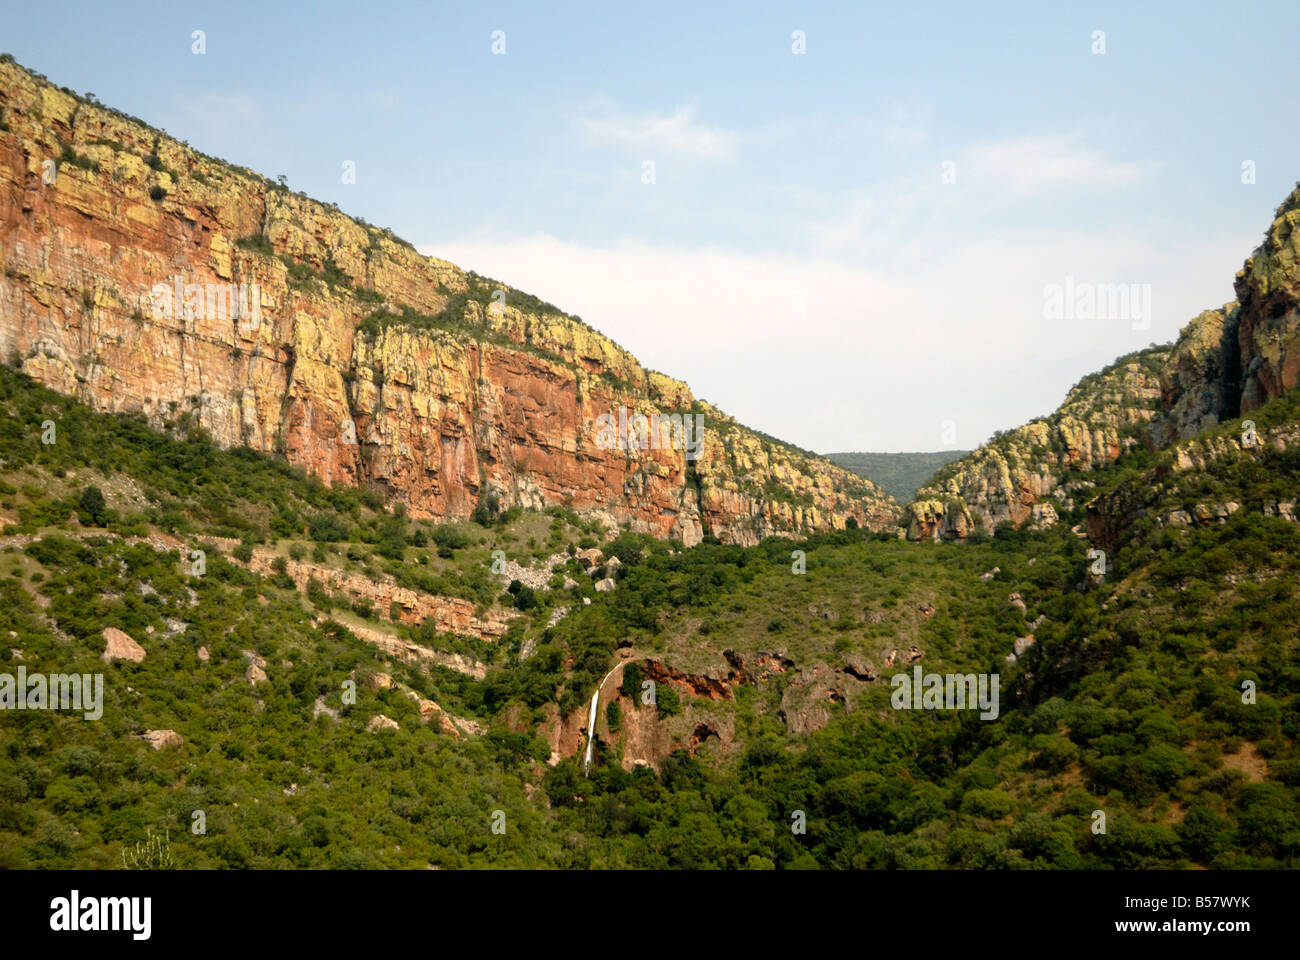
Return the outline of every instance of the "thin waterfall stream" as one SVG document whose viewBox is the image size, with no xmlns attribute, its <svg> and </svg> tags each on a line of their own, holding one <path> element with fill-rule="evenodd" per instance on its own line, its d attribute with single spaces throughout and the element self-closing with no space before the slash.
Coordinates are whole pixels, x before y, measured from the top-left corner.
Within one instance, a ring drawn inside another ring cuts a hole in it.
<svg viewBox="0 0 1300 960">
<path fill-rule="evenodd" d="M 623 664 L 618 664 L 607 673 L 598 684 L 592 698 L 589 713 L 589 719 L 587 733 L 587 742 L 584 760 L 584 776 L 589 776 L 589 770 L 593 758 L 594 746 L 594 731 L 600 694 L 604 684 L 609 678 Z"/>
</svg>

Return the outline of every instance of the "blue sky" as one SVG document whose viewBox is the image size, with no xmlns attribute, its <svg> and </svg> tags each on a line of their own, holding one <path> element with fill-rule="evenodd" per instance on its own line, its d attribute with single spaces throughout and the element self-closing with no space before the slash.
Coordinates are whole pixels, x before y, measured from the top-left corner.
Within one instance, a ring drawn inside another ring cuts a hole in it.
<svg viewBox="0 0 1300 960">
<path fill-rule="evenodd" d="M 570 310 L 747 424 L 817 451 L 964 448 L 1054 408 L 1077 379 L 1128 350 L 1171 339 L 1194 313 L 1232 298 L 1231 279 L 1300 174 L 1293 65 L 1298 3 L 1005 4 L 706 4 L 46 3 L 9 8 L 0 45 L 28 67 L 161 127 L 206 152 L 256 169 L 406 237 L 421 249 L 523 288 Z M 1054 320 L 1044 313 L 1046 287 L 1073 284 L 1137 284 L 1150 293 L 1150 315 Z M 356 163 L 356 184 L 341 183 L 342 163 Z M 792 53 L 792 31 L 804 31 L 807 53 Z M 205 31 L 206 54 L 193 54 L 193 30 Z M 491 52 L 495 30 L 505 31 L 505 54 Z M 1245 162 L 1254 163 L 1255 183 L 1242 183 Z"/>
</svg>

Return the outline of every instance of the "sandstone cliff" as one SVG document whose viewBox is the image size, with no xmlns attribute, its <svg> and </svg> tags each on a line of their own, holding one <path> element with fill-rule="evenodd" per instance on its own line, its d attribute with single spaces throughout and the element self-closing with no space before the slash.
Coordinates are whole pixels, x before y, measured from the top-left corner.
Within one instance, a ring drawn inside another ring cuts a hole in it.
<svg viewBox="0 0 1300 960">
<path fill-rule="evenodd" d="M 1292 389 L 1300 380 L 1300 191 L 1299 185 L 1280 206 L 1265 238 L 1236 276 L 1236 301 L 1198 315 L 1186 326 L 1174 346 L 1155 347 L 1130 355 L 1080 382 L 1053 415 L 1000 435 L 965 458 L 941 470 L 904 510 L 903 522 L 910 538 L 966 538 L 973 530 L 993 531 L 998 524 L 1049 526 L 1092 499 L 1092 473 L 1115 462 L 1127 449 L 1163 450 L 1249 412 Z"/>
<path fill-rule="evenodd" d="M 1061 512 L 1073 510 L 1079 498 L 1086 500 L 1091 486 L 1086 474 L 1116 460 L 1124 450 L 1140 443 L 1140 429 L 1157 414 L 1160 395 L 1160 373 L 1169 358 L 1170 347 L 1159 347 L 1129 355 L 1099 373 L 1082 379 L 1054 414 L 998 436 L 972 454 L 940 470 L 907 507 L 905 517 L 909 538 L 964 538 L 977 529 L 990 533 L 1000 524 L 1052 526 Z"/>
<path fill-rule="evenodd" d="M 753 543 L 765 536 L 843 528 L 850 518 L 866 528 L 887 529 L 896 523 L 897 504 L 870 483 L 822 459 L 748 430 L 695 397 L 684 383 L 642 367 L 632 355 L 579 320 L 535 298 L 416 251 L 402 240 L 250 172 L 202 154 L 130 117 L 56 87 L 5 58 L 0 64 L 0 355 L 40 382 L 102 410 L 140 413 L 154 425 L 193 422 L 221 443 L 278 452 L 330 483 L 377 485 L 419 517 L 465 517 L 490 494 L 504 507 L 563 504 L 604 514 L 632 528 L 692 544 L 708 533 L 726 542 Z M 695 460 L 668 434 L 659 449 L 611 448 L 598 438 L 599 416 L 636 413 L 702 415 L 703 439 Z"/>
<path fill-rule="evenodd" d="M 1241 412 L 1248 412 L 1293 388 L 1300 380 L 1300 262 L 1300 188 L 1300 183 L 1279 208 L 1263 242 L 1246 262 L 1236 279 L 1235 288 L 1240 309 L 1237 337 L 1241 375 Z"/>
</svg>

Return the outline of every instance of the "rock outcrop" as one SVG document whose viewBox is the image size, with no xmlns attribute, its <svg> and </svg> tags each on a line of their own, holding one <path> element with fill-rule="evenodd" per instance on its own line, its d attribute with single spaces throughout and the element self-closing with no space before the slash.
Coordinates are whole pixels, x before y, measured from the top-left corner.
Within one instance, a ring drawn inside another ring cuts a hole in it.
<svg viewBox="0 0 1300 960">
<path fill-rule="evenodd" d="M 1153 447 L 1162 447 L 1216 426 L 1234 403 L 1237 390 L 1232 381 L 1239 372 L 1237 368 L 1235 342 L 1239 312 L 1236 303 L 1229 303 L 1222 308 L 1203 312 L 1183 329 L 1160 377 L 1162 411 L 1152 422 L 1149 436 Z"/>
<path fill-rule="evenodd" d="M 1109 465 L 1135 446 L 1162 451 L 1248 413 L 1300 384 L 1300 185 L 1279 208 L 1264 241 L 1246 261 L 1235 282 L 1237 300 L 1198 315 L 1183 330 L 1175 345 L 1154 347 L 1130 355 L 1080 382 L 1053 415 L 1000 435 L 965 458 L 943 468 L 903 511 L 906 534 L 913 539 L 964 539 L 977 529 L 990 533 L 1001 523 L 1047 527 L 1093 498 L 1091 473 Z"/>
<path fill-rule="evenodd" d="M 1223 523 L 1244 506 L 1229 496 L 1234 492 L 1248 497 L 1247 509 L 1260 515 L 1296 522 L 1295 500 L 1253 495 L 1248 489 L 1225 487 L 1216 498 L 1189 504 L 1185 490 L 1206 473 L 1216 474 L 1236 462 L 1254 462 L 1263 466 L 1270 459 L 1300 448 L 1300 425 L 1290 421 L 1272 426 L 1260 426 L 1252 435 L 1240 430 L 1236 423 L 1178 443 L 1163 453 L 1156 465 L 1095 498 L 1087 506 L 1085 522 L 1089 541 L 1105 550 L 1112 550 L 1136 521 L 1149 517 L 1155 527 L 1191 527 Z"/>
<path fill-rule="evenodd" d="M 1240 411 L 1246 413 L 1300 384 L 1300 228 L 1300 188 L 1299 184 L 1279 208 L 1263 243 L 1254 252 L 1236 277 L 1235 290 L 1240 307 L 1237 332 L 1242 380 Z"/>
<path fill-rule="evenodd" d="M 167 729 L 147 730 L 141 736 L 155 750 L 161 750 L 165 748 L 177 748 L 183 745 L 183 737 L 174 730 Z"/>
<path fill-rule="evenodd" d="M 482 500 L 534 508 L 559 504 L 612 517 L 631 528 L 693 544 L 707 533 L 732 544 L 857 525 L 875 529 L 893 528 L 898 506 L 874 485 L 823 459 L 748 430 L 692 394 L 686 384 L 642 367 L 635 357 L 579 320 L 526 294 L 416 252 L 409 244 L 249 171 L 206 156 L 129 117 L 60 89 L 6 59 L 0 68 L 0 355 L 36 380 L 103 411 L 138 413 L 156 427 L 193 423 L 220 443 L 279 453 L 329 483 L 378 486 L 420 518 L 467 517 Z M 638 415 L 680 415 L 653 439 L 636 432 Z M 614 444 L 599 426 L 606 415 L 619 425 Z M 703 417 L 689 437 L 679 417 Z"/>
<path fill-rule="evenodd" d="M 245 672 L 245 677 L 252 686 L 268 682 L 268 676 L 265 670 L 267 663 L 265 659 L 252 651 L 244 650 L 241 654 L 250 662 Z"/>
<path fill-rule="evenodd" d="M 1060 510 L 1072 510 L 1078 497 L 1087 498 L 1090 483 L 1085 475 L 1115 461 L 1124 450 L 1141 443 L 1141 429 L 1156 413 L 1161 394 L 1160 375 L 1172 348 L 1158 347 L 1132 354 L 1078 383 L 1055 414 L 1003 434 L 968 456 L 940 470 L 907 507 L 904 517 L 910 539 L 964 539 L 977 529 L 991 534 L 1000 523 L 1046 527 L 1057 524 Z"/>
<path fill-rule="evenodd" d="M 396 584 L 390 577 L 382 576 L 373 580 L 360 574 L 304 561 L 286 560 L 285 571 L 300 591 L 305 593 L 313 580 L 332 593 L 348 597 L 350 601 L 366 600 L 373 604 L 378 616 L 389 619 L 396 610 L 398 622 L 418 625 L 429 619 L 442 632 L 473 637 L 487 641 L 495 641 L 504 635 L 514 614 L 490 610 L 481 617 L 475 614 L 475 604 L 462 598 L 429 594 Z M 271 576 L 276 554 L 265 550 L 256 550 L 248 568 L 262 576 Z"/>
</svg>

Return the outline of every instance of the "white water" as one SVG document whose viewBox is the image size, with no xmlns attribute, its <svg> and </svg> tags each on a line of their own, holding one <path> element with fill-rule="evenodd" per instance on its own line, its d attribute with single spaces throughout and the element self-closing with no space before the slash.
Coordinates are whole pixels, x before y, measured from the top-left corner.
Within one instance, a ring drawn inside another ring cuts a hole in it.
<svg viewBox="0 0 1300 960">
<path fill-rule="evenodd" d="M 589 777 L 589 770 L 593 758 L 594 746 L 594 731 L 597 715 L 600 692 L 607 679 L 619 668 L 620 664 L 609 671 L 602 679 L 598 685 L 591 701 L 587 734 L 587 743 L 584 761 L 584 775 Z"/>
<path fill-rule="evenodd" d="M 598 687 L 592 698 L 590 707 L 586 749 L 584 763 L 584 775 L 588 775 L 593 756 L 594 744 L 594 728 L 597 714 L 599 695 L 600 691 Z"/>
</svg>

